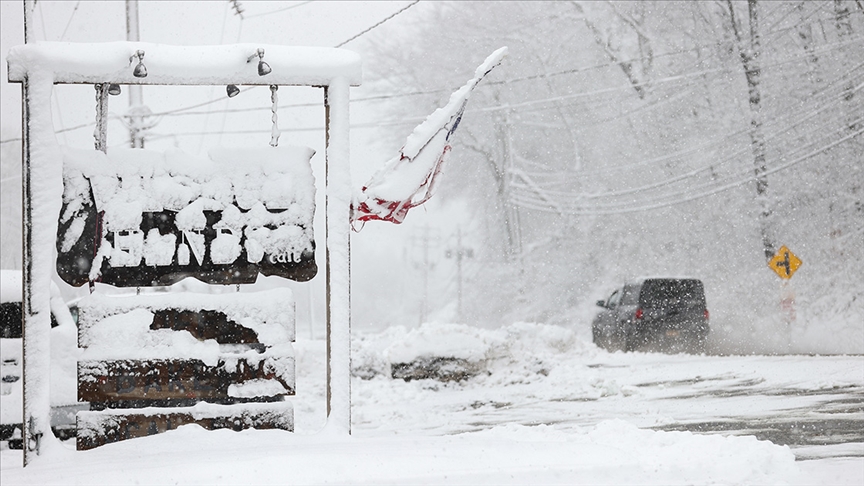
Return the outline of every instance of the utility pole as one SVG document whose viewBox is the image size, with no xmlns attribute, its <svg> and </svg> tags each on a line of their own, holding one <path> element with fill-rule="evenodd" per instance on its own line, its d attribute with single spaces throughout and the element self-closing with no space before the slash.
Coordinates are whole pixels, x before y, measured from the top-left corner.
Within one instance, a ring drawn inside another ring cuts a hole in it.
<svg viewBox="0 0 864 486">
<path fill-rule="evenodd" d="M 456 261 L 457 269 L 457 321 L 461 322 L 462 318 L 463 275 L 462 268 L 462 262 L 463 258 L 473 258 L 473 249 L 462 245 L 461 227 L 457 227 L 456 241 L 456 247 L 451 249 L 446 250 L 445 255 L 447 258 L 454 257 Z"/>
<path fill-rule="evenodd" d="M 756 192 L 756 201 L 759 206 L 759 224 L 764 254 L 768 261 L 775 253 L 774 245 L 776 241 L 775 228 L 773 223 L 775 202 L 768 192 L 768 179 L 765 138 L 763 131 L 762 99 L 760 83 L 762 74 L 760 65 L 761 45 L 757 0 L 748 0 L 749 28 L 750 32 L 749 45 L 746 41 L 737 21 L 735 9 L 732 0 L 727 0 L 731 26 L 736 39 L 739 56 L 748 86 L 750 121 L 750 135 L 754 164 L 753 168 Z"/>
<path fill-rule="evenodd" d="M 129 85 L 129 109 L 128 113 L 129 117 L 130 142 L 132 148 L 144 148 L 144 117 L 149 110 L 143 106 L 143 87 L 140 85 Z M 127 41 L 134 42 L 140 41 L 139 31 L 138 8 L 138 0 L 126 0 L 126 15 Z"/>
<path fill-rule="evenodd" d="M 419 321 L 420 326 L 426 321 L 428 313 L 429 287 L 429 274 L 430 268 L 434 268 L 434 264 L 430 262 L 429 256 L 430 246 L 438 243 L 438 233 L 433 233 L 427 222 L 422 226 L 420 235 L 414 235 L 412 243 L 421 247 L 422 255 L 421 263 L 419 264 L 422 275 L 422 295 L 420 304 Z"/>
<path fill-rule="evenodd" d="M 461 227 L 457 227 L 457 247 L 456 251 L 457 273 L 457 318 L 461 323 L 462 313 L 462 258 L 463 256 L 461 234 Z"/>
<path fill-rule="evenodd" d="M 426 320 L 428 301 L 428 283 L 429 263 L 429 259 L 428 255 L 429 251 L 429 228 L 427 224 L 424 228 L 424 233 L 422 237 L 423 253 L 422 273 L 423 273 L 422 299 L 421 304 L 419 324 L 422 325 Z"/>
<path fill-rule="evenodd" d="M 34 39 L 32 38 L 33 18 L 33 13 L 35 6 L 35 0 L 23 0 L 24 14 L 24 43 L 26 44 L 31 43 Z"/>
</svg>

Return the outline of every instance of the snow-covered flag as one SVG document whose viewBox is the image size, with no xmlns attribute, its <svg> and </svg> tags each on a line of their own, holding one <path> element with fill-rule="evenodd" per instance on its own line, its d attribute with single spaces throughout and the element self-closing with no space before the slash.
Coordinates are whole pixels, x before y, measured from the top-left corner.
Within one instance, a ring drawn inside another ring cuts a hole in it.
<svg viewBox="0 0 864 486">
<path fill-rule="evenodd" d="M 450 139 L 460 122 L 470 94 L 477 85 L 493 68 L 499 64 L 507 53 L 507 47 L 502 47 L 491 54 L 476 70 L 473 78 L 451 95 L 447 104 L 434 112 L 409 135 L 399 154 L 382 166 L 362 188 L 352 206 L 352 220 L 355 230 L 359 231 L 365 221 L 382 220 L 398 224 L 402 222 L 410 209 L 424 203 L 433 195 L 437 177 L 441 172 L 444 159 L 451 148 Z"/>
</svg>

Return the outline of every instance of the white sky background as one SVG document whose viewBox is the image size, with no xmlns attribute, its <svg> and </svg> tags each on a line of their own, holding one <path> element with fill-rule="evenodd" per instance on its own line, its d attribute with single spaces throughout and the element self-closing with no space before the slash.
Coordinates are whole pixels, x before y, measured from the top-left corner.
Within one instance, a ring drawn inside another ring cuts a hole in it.
<svg viewBox="0 0 864 486">
<path fill-rule="evenodd" d="M 358 34 L 412 3 L 407 1 L 387 2 L 321 2 L 241 1 L 245 19 L 239 19 L 228 1 L 140 1 L 139 6 L 139 29 L 141 42 L 181 45 L 210 45 L 244 43 L 334 47 Z M 189 153 L 205 153 L 214 146 L 267 146 L 271 136 L 270 94 L 266 87 L 252 88 L 229 100 L 223 87 L 143 87 L 143 102 L 154 114 L 216 100 L 220 101 L 185 111 L 183 116 L 156 117 L 157 123 L 146 140 L 146 149 L 162 150 L 175 146 Z M 410 253 L 418 251 L 417 236 L 427 231 L 422 226 L 446 222 L 454 234 L 459 217 L 429 208 L 415 208 L 406 224 L 371 223 L 353 238 L 354 287 L 371 280 L 404 278 L 405 272 L 419 275 Z M 125 1 L 55 1 L 37 0 L 32 31 L 33 41 L 109 42 L 126 40 Z M 315 225 L 320 266 L 323 270 L 324 115 L 322 89 L 283 87 L 279 89 L 279 126 L 283 133 L 278 143 L 310 146 L 318 152 L 313 160 L 319 194 Z M 377 110 L 380 102 L 351 102 L 351 165 L 355 188 L 363 184 L 377 168 L 400 150 L 391 137 L 384 141 L 374 123 L 391 117 Z M 91 85 L 57 85 L 52 106 L 55 129 L 80 127 L 57 134 L 59 144 L 92 149 L 95 120 L 95 91 Z M 23 0 L 0 0 L 0 47 L 4 62 L 10 48 L 23 43 Z M 1 139 L 20 138 L 21 116 L 20 85 L 7 83 L 5 70 L 2 76 Z M 124 86 L 122 95 L 109 98 L 108 146 L 128 146 L 128 131 L 119 120 L 129 107 L 128 89 Z M 423 16 L 424 4 L 420 2 L 375 29 L 377 35 L 401 34 Z M 355 298 L 355 324 L 373 324 L 383 316 L 375 304 L 358 294 Z M 369 57 L 367 35 L 343 46 L 361 54 L 365 62 Z M 404 140 L 419 120 L 390 127 Z M 323 297 L 323 278 L 315 278 L 311 289 L 300 292 Z M 369 82 L 351 90 L 351 100 L 369 95 Z M 304 321 L 303 294 L 298 295 L 298 330 Z M 411 308 L 421 305 L 408 289 L 399 299 L 412 301 Z M 467 80 L 476 66 L 467 64 L 463 67 Z M 316 323 L 323 314 L 319 316 L 305 314 Z M 442 104 L 449 93 L 442 93 Z M 292 104 L 316 105 L 287 107 Z M 231 133 L 250 130 L 256 133 Z M 20 181 L 3 181 L 6 185 Z"/>
</svg>

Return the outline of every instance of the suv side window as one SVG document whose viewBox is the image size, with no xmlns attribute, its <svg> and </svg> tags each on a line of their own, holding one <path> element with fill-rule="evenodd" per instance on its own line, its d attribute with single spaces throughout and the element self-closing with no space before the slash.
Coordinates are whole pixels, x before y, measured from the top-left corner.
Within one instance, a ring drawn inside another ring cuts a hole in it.
<svg viewBox="0 0 864 486">
<path fill-rule="evenodd" d="M 617 307 L 619 303 L 621 296 L 621 292 L 619 288 L 613 292 L 607 301 L 607 308 L 613 309 Z"/>
</svg>

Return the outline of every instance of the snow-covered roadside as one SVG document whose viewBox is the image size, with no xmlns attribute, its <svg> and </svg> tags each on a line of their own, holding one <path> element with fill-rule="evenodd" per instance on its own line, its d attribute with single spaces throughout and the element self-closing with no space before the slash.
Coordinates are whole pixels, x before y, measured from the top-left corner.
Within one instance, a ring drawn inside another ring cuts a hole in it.
<svg viewBox="0 0 864 486">
<path fill-rule="evenodd" d="M 24 472 L 19 451 L 2 451 L 2 484 L 444 484 L 861 484 L 864 474 L 864 444 L 806 448 L 808 456 L 826 458 L 795 462 L 795 450 L 748 436 L 659 431 L 645 428 L 676 421 L 733 413 L 763 414 L 812 402 L 806 395 L 768 396 L 763 390 L 829 389 L 864 385 L 862 357 L 718 357 L 606 353 L 577 338 L 567 328 L 520 323 L 495 330 L 477 330 L 460 326 L 428 326 L 417 330 L 393 329 L 378 335 L 355 335 L 355 369 L 387 371 L 390 359 L 402 360 L 452 348 L 465 358 L 485 360 L 486 373 L 459 383 L 429 380 L 401 381 L 379 374 L 369 379 L 354 378 L 354 435 L 350 438 L 317 434 L 324 422 L 324 342 L 298 339 L 295 347 L 297 363 L 296 434 L 274 431 L 208 432 L 191 425 L 162 435 L 126 441 L 82 453 L 56 447 Z M 699 391 L 716 391 L 725 387 L 750 392 L 734 402 L 721 402 L 711 396 L 682 398 Z M 730 404 L 740 410 L 717 409 Z"/>
<path fill-rule="evenodd" d="M 3 484 L 285 484 L 469 484 L 670 484 L 719 483 L 728 484 L 783 483 L 793 481 L 799 472 L 790 450 L 750 438 L 707 437 L 684 433 L 664 433 L 642 430 L 621 421 L 607 421 L 582 434 L 563 433 L 551 427 L 500 426 L 484 432 L 438 437 L 413 437 L 409 435 L 373 438 L 293 435 L 277 431 L 207 432 L 193 425 L 163 435 L 124 442 L 85 452 L 51 450 L 51 457 L 23 470 L 10 464 L 4 453 Z"/>
</svg>

